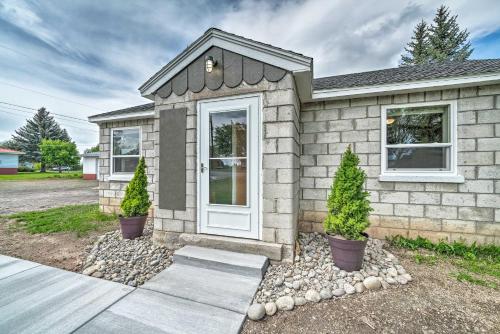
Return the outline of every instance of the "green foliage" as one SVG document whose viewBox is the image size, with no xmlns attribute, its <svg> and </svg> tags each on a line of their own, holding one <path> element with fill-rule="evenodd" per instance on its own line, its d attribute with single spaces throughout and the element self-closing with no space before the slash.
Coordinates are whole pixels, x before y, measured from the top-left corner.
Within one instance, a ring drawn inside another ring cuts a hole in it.
<svg viewBox="0 0 500 334">
<path fill-rule="evenodd" d="M 14 174 L 0 175 L 0 181 L 15 181 L 36 180 L 51 179 L 55 178 L 62 179 L 77 179 L 82 178 L 82 171 L 72 171 L 68 172 L 64 171 L 61 173 L 51 171 L 43 173 L 37 172 L 19 172 L 18 174 Z"/>
<path fill-rule="evenodd" d="M 97 145 L 84 150 L 84 153 L 89 153 L 98 152 L 100 151 L 99 146 L 99 144 L 97 144 Z"/>
<path fill-rule="evenodd" d="M 468 245 L 460 241 L 456 241 L 449 243 L 442 241 L 437 243 L 433 243 L 426 239 L 421 237 L 414 239 L 410 239 L 400 236 L 396 236 L 388 239 L 389 243 L 393 246 L 412 250 L 418 252 L 423 249 L 426 252 L 430 251 L 438 255 L 416 253 L 414 256 L 415 263 L 435 264 L 438 259 L 446 259 L 458 268 L 458 272 L 452 274 L 453 277 L 462 282 L 466 281 L 472 284 L 498 289 L 500 285 L 500 246 L 492 245 L 478 245 L 475 243 Z"/>
<path fill-rule="evenodd" d="M 461 31 L 457 21 L 457 16 L 450 16 L 449 10 L 450 9 L 443 5 L 437 10 L 433 23 L 429 29 L 429 51 L 430 57 L 434 62 L 451 61 L 462 61 L 468 59 L 473 51 L 473 50 L 469 41 L 468 42 L 469 32 L 466 30 Z"/>
<path fill-rule="evenodd" d="M 410 41 L 405 48 L 406 54 L 401 55 L 401 66 L 406 66 L 418 64 L 423 64 L 428 62 L 429 58 L 429 42 L 428 40 L 429 36 L 427 23 L 423 20 L 419 23 L 418 23 L 413 32 L 414 35 L 412 36 Z"/>
<path fill-rule="evenodd" d="M 50 166 L 58 167 L 67 166 L 73 166 L 78 164 L 80 159 L 78 151 L 75 143 L 67 141 L 59 140 L 43 139 L 40 145 L 40 151 L 42 158 L 42 162 Z"/>
<path fill-rule="evenodd" d="M 92 204 L 88 205 L 74 205 L 40 211 L 24 212 L 8 216 L 8 218 L 13 219 L 19 222 L 15 227 L 25 230 L 29 233 L 45 233 L 68 232 L 76 232 L 78 236 L 84 235 L 93 230 L 97 230 L 105 226 L 103 223 L 112 222 L 116 221 L 116 216 L 100 212 L 98 204 Z"/>
<path fill-rule="evenodd" d="M 340 235 L 349 240 L 362 240 L 365 238 L 363 233 L 369 225 L 368 216 L 371 210 L 370 203 L 368 199 L 369 193 L 363 190 L 364 183 L 366 178 L 365 172 L 358 167 L 359 159 L 351 150 L 350 145 L 343 155 L 341 163 L 335 174 L 334 181 L 327 203 L 328 209 L 328 214 L 324 222 L 324 229 L 326 233 Z"/>
<path fill-rule="evenodd" d="M 438 8 L 432 23 L 430 26 L 423 20 L 415 27 L 411 40 L 405 48 L 406 54 L 401 55 L 401 62 L 400 66 L 405 66 L 437 62 L 452 61 L 463 61 L 468 59 L 472 53 L 471 44 L 468 40 L 470 33 L 466 30 L 461 31 L 457 21 L 457 16 L 450 16 L 449 8 L 443 5 Z"/>
<path fill-rule="evenodd" d="M 412 250 L 423 249 L 429 250 L 443 255 L 460 257 L 466 259 L 472 260 L 479 259 L 488 259 L 496 262 L 500 262 L 500 246 L 492 245 L 479 245 L 474 242 L 470 246 L 460 241 L 455 241 L 451 243 L 448 243 L 444 241 L 440 241 L 437 243 L 433 243 L 427 239 L 419 236 L 415 239 L 410 239 L 400 236 L 396 236 L 388 239 L 389 243 L 393 246 Z"/>
<path fill-rule="evenodd" d="M 151 204 L 147 190 L 147 181 L 145 159 L 141 157 L 132 179 L 126 189 L 125 196 L 121 204 L 122 211 L 125 217 L 146 216 L 148 213 L 149 208 Z"/>
<path fill-rule="evenodd" d="M 37 162 L 41 162 L 41 155 L 39 150 L 39 146 L 43 139 L 56 139 L 64 141 L 70 141 L 71 139 L 66 130 L 61 128 L 59 124 L 54 119 L 46 109 L 42 107 L 37 112 L 32 119 L 27 120 L 26 124 L 15 131 L 15 133 L 9 141 L 7 147 L 13 149 L 26 153 L 20 157 L 20 161 Z M 44 172 L 46 167 L 42 163 L 41 167 L 41 171 Z"/>
</svg>

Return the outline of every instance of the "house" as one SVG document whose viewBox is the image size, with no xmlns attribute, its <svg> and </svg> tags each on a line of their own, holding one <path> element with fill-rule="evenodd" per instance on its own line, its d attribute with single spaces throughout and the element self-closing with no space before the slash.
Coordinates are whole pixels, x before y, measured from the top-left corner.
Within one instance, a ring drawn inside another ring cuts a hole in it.
<svg viewBox="0 0 500 334">
<path fill-rule="evenodd" d="M 100 153 L 98 152 L 89 152 L 81 155 L 82 159 L 83 171 L 83 179 L 86 180 L 96 180 L 97 178 L 99 168 L 98 164 L 98 160 Z"/>
<path fill-rule="evenodd" d="M 88 119 L 100 126 L 100 207 L 105 212 L 116 211 L 140 156 L 145 156 L 154 214 L 154 239 L 172 246 L 190 244 L 263 254 L 276 261 L 293 261 L 297 231 L 321 231 L 326 212 L 327 195 L 342 154 L 349 144 L 356 152 L 367 175 L 366 189 L 370 192 L 373 209 L 369 233 L 377 238 L 398 234 L 410 237 L 422 236 L 435 240 L 441 239 L 500 244 L 500 59 L 467 61 L 396 68 L 320 78 L 313 78 L 313 58 L 212 28 L 207 31 L 141 86 L 138 91 L 152 103 L 92 116 Z"/>
<path fill-rule="evenodd" d="M 0 175 L 11 174 L 17 174 L 19 165 L 19 156 L 25 154 L 22 152 L 0 147 Z"/>
</svg>

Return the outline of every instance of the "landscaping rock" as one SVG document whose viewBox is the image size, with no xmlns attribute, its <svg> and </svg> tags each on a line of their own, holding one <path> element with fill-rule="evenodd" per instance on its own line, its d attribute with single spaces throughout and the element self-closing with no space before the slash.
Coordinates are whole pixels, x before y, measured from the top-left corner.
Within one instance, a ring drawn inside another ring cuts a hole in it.
<svg viewBox="0 0 500 334">
<path fill-rule="evenodd" d="M 84 262 L 82 274 L 102 278 L 132 286 L 139 286 L 152 277 L 169 266 L 171 264 L 173 252 L 167 249 L 163 246 L 153 244 L 152 237 L 153 227 L 151 221 L 145 225 L 144 235 L 133 240 L 123 239 L 119 230 L 107 233 L 99 237 L 94 244 L 87 249 L 88 254 Z"/>
<path fill-rule="evenodd" d="M 266 315 L 266 311 L 265 307 L 261 304 L 252 304 L 249 308 L 247 314 L 249 319 L 256 321 L 260 320 Z"/>
<path fill-rule="evenodd" d="M 275 302 L 280 310 L 284 307 L 288 309 L 310 302 L 317 302 L 319 296 L 320 301 L 363 292 L 367 289 L 378 289 L 382 287 L 388 288 L 392 285 L 401 285 L 395 278 L 400 276 L 406 278 L 406 282 L 410 281 L 411 276 L 408 275 L 395 256 L 383 248 L 384 240 L 369 239 L 367 243 L 363 265 L 359 271 L 347 272 L 338 268 L 332 260 L 329 244 L 325 236 L 318 233 L 299 233 L 298 243 L 300 250 L 293 264 L 284 264 L 270 265 L 256 293 L 253 302 L 263 304 Z M 284 301 L 288 301 L 288 306 L 284 306 Z"/>
<path fill-rule="evenodd" d="M 297 306 L 301 306 L 307 303 L 307 300 L 303 297 L 295 297 L 294 300 L 295 305 Z"/>
<path fill-rule="evenodd" d="M 292 297 L 288 296 L 283 296 L 279 298 L 278 298 L 276 302 L 277 308 L 280 310 L 292 310 L 294 307 L 294 300 Z"/>
<path fill-rule="evenodd" d="M 368 276 L 363 282 L 364 285 L 368 290 L 372 290 L 379 289 L 382 285 L 380 281 L 377 277 L 372 276 Z"/>
<path fill-rule="evenodd" d="M 277 311 L 277 307 L 276 303 L 272 302 L 270 302 L 265 304 L 265 311 L 268 316 L 270 316 L 274 315 Z"/>
<path fill-rule="evenodd" d="M 321 299 L 320 295 L 317 291 L 313 290 L 308 290 L 305 295 L 305 299 L 308 301 L 313 302 L 319 302 Z"/>
</svg>

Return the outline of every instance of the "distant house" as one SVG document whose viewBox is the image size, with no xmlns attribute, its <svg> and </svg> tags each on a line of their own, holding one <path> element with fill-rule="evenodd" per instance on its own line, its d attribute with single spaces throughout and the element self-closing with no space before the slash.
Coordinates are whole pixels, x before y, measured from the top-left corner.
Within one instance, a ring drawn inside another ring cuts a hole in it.
<svg viewBox="0 0 500 334">
<path fill-rule="evenodd" d="M 97 179 L 98 171 L 98 160 L 100 153 L 98 152 L 88 152 L 90 153 L 86 153 L 82 154 L 83 174 L 83 179 L 86 180 L 95 180 Z"/>
<path fill-rule="evenodd" d="M 18 170 L 19 162 L 19 155 L 25 154 L 22 152 L 0 147 L 0 175 L 5 174 L 17 174 Z"/>
</svg>

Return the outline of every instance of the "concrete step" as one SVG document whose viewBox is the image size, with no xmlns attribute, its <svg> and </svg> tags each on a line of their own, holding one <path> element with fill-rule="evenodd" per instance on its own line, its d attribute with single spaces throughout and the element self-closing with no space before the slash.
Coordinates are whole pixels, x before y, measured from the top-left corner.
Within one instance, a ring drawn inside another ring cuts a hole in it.
<svg viewBox="0 0 500 334">
<path fill-rule="evenodd" d="M 172 296 L 160 292 L 139 288 L 110 307 L 75 332 L 78 333 L 101 334 L 108 333 L 133 334 L 140 333 L 169 334 L 238 334 L 245 319 L 245 315 L 216 307 Z"/>
<path fill-rule="evenodd" d="M 160 273 L 144 284 L 141 288 L 156 291 L 180 298 L 214 306 L 236 312 L 245 315 L 261 280 L 260 278 L 246 276 L 215 270 L 174 263 L 169 269 Z"/>
<path fill-rule="evenodd" d="M 173 259 L 174 263 L 189 265 L 198 268 L 203 268 L 252 277 L 258 278 L 260 282 L 268 266 L 268 260 L 265 256 L 250 254 L 246 254 L 217 249 L 193 246 L 185 246 L 174 253 Z"/>
<path fill-rule="evenodd" d="M 266 242 L 255 240 L 240 238 L 221 236 L 202 234 L 197 234 L 183 233 L 179 235 L 179 243 L 183 245 L 188 245 L 211 248 L 224 250 L 248 254 L 261 255 L 266 257 L 274 261 L 282 261 L 282 245 L 280 244 Z"/>
</svg>

